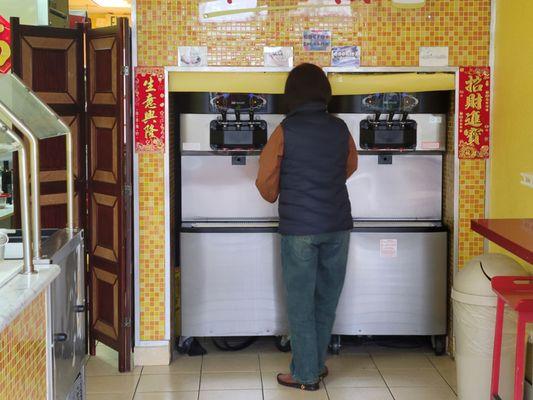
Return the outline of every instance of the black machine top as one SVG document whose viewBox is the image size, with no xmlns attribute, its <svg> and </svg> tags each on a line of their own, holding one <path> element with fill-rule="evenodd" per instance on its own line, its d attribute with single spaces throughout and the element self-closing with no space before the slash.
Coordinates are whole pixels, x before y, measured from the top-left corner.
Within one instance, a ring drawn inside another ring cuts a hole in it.
<svg viewBox="0 0 533 400">
<path fill-rule="evenodd" d="M 333 113 L 382 114 L 396 113 L 400 114 L 409 113 L 447 114 L 450 107 L 450 91 L 434 91 L 432 92 L 408 93 L 399 92 L 356 95 L 349 95 L 333 96 L 329 106 L 329 112 Z M 177 113 L 200 114 L 220 114 L 223 110 L 230 114 L 236 111 L 245 113 L 251 110 L 256 114 L 286 114 L 286 109 L 282 94 L 233 93 L 185 92 L 174 95 Z"/>
</svg>

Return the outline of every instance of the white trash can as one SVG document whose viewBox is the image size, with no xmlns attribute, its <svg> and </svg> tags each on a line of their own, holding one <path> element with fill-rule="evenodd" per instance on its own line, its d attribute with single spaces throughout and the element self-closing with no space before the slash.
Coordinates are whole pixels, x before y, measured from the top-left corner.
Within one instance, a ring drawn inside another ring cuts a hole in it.
<svg viewBox="0 0 533 400">
<path fill-rule="evenodd" d="M 529 275 L 520 264 L 507 256 L 499 254 L 486 254 L 470 260 L 462 270 L 457 273 L 452 291 L 453 307 L 453 325 L 455 340 L 455 356 L 457 372 L 457 378 L 458 400 L 486 400 L 490 398 L 493 348 L 497 298 L 492 290 L 490 279 L 495 276 L 525 276 Z M 506 311 L 504 319 L 504 325 L 500 379 L 500 394 L 503 399 L 513 399 L 516 322 L 516 315 L 511 311 Z"/>
</svg>

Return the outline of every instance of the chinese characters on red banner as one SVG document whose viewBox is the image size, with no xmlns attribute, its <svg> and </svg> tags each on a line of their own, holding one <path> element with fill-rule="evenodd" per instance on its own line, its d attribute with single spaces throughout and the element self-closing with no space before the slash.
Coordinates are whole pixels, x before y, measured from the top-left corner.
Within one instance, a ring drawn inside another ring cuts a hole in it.
<svg viewBox="0 0 533 400">
<path fill-rule="evenodd" d="M 135 78 L 135 152 L 164 152 L 165 148 L 165 86 L 164 69 L 156 67 L 137 67 Z"/>
<path fill-rule="evenodd" d="M 11 36 L 10 23 L 0 15 L 0 73 L 6 73 L 10 71 L 11 67 L 11 50 L 10 46 L 11 40 Z"/>
<path fill-rule="evenodd" d="M 490 112 L 490 67 L 460 67 L 459 77 L 459 159 L 484 159 L 489 157 Z"/>
</svg>

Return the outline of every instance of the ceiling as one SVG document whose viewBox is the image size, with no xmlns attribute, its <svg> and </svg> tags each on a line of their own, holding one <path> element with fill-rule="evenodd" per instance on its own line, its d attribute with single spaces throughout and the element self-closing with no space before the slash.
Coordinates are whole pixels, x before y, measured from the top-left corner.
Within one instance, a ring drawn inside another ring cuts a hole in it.
<svg viewBox="0 0 533 400">
<path fill-rule="evenodd" d="M 128 14 L 131 12 L 131 8 L 115 8 L 103 7 L 99 6 L 91 0 L 69 0 L 69 9 L 79 11 L 83 10 L 89 13 L 115 14 L 119 15 Z"/>
</svg>

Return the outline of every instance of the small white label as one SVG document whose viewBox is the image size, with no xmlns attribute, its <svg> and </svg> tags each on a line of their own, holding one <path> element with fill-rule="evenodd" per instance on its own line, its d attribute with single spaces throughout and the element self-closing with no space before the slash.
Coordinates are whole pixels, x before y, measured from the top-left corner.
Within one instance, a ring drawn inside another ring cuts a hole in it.
<svg viewBox="0 0 533 400">
<path fill-rule="evenodd" d="M 436 150 L 440 149 L 440 142 L 436 141 L 423 141 L 422 144 L 422 149 L 427 150 Z"/>
<path fill-rule="evenodd" d="M 182 149 L 185 151 L 200 151 L 201 149 L 201 144 L 196 142 L 184 142 L 182 145 Z"/>
<path fill-rule="evenodd" d="M 448 66 L 449 51 L 448 47 L 419 47 L 419 66 Z"/>
<path fill-rule="evenodd" d="M 397 257 L 397 239 L 381 239 L 380 242 L 380 256 L 384 258 L 392 258 Z"/>
<path fill-rule="evenodd" d="M 284 67 L 293 68 L 293 47 L 264 47 L 264 65 L 267 67 Z"/>
<path fill-rule="evenodd" d="M 432 115 L 431 117 L 430 115 L 429 122 L 431 124 L 438 124 L 442 123 L 443 119 L 442 116 L 436 115 Z"/>
<path fill-rule="evenodd" d="M 208 64 L 207 58 L 208 52 L 207 46 L 178 46 L 178 66 L 183 67 L 206 67 Z"/>
</svg>

